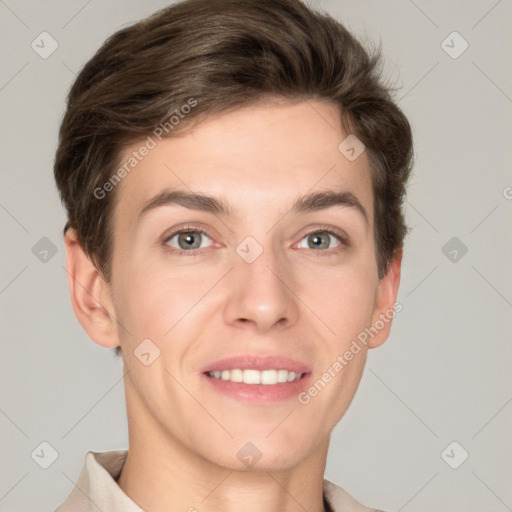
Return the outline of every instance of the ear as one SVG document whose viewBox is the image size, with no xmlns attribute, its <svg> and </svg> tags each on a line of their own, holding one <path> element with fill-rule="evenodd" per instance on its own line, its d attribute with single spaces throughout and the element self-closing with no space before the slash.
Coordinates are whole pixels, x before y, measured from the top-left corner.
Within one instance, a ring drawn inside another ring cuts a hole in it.
<svg viewBox="0 0 512 512">
<path fill-rule="evenodd" d="M 376 304 L 372 319 L 372 325 L 369 330 L 375 334 L 369 339 L 368 348 L 375 348 L 383 344 L 388 338 L 391 328 L 392 320 L 397 312 L 401 310 L 401 305 L 396 305 L 396 300 L 398 292 L 400 280 L 403 249 L 401 248 L 395 251 L 393 258 L 389 263 L 386 275 L 380 280 L 378 290 Z"/>
<path fill-rule="evenodd" d="M 113 304 L 110 285 L 105 281 L 83 249 L 77 238 L 75 230 L 69 228 L 64 237 L 66 252 L 66 268 L 72 305 L 76 316 L 79 322 L 91 339 L 99 345 L 109 349 L 119 346 L 117 324 L 113 315 Z"/>
</svg>

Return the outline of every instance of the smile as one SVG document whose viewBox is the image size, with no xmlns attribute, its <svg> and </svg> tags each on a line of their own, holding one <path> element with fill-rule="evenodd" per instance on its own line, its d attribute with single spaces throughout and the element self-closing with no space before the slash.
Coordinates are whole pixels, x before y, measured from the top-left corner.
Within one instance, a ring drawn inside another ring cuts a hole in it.
<svg viewBox="0 0 512 512">
<path fill-rule="evenodd" d="M 275 385 L 276 384 L 290 382 L 298 380 L 305 374 L 301 373 L 298 373 L 284 369 L 268 369 L 261 371 L 254 369 L 233 369 L 220 371 L 220 370 L 207 372 L 208 376 L 214 379 L 238 383 L 251 384 Z"/>
</svg>

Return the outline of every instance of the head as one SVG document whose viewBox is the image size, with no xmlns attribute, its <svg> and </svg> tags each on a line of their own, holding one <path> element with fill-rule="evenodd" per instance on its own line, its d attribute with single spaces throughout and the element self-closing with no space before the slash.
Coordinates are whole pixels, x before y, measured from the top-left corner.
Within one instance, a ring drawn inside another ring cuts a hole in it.
<svg viewBox="0 0 512 512">
<path fill-rule="evenodd" d="M 94 342 L 122 353 L 128 372 L 126 384 L 128 408 L 147 411 L 147 428 L 154 428 L 214 462 L 235 467 L 237 450 L 250 440 L 268 457 L 260 463 L 289 467 L 312 451 L 319 439 L 325 438 L 346 411 L 359 383 L 368 349 L 381 345 L 389 335 L 390 319 L 367 340 L 353 358 L 311 399 L 294 400 L 300 425 L 282 425 L 271 438 L 264 437 L 290 410 L 290 401 L 258 405 L 230 400 L 214 423 L 203 412 L 218 405 L 217 391 L 209 389 L 204 370 L 215 360 L 250 354 L 293 357 L 306 364 L 312 386 L 365 329 L 371 328 L 396 302 L 403 242 L 406 231 L 402 209 L 406 183 L 412 164 L 412 138 L 409 124 L 383 82 L 378 51 L 370 54 L 341 24 L 330 17 L 313 11 L 297 0 L 190 0 L 171 6 L 111 36 L 79 74 L 69 94 L 55 162 L 55 177 L 68 217 L 65 231 L 72 300 L 77 317 Z M 347 158 L 342 142 L 349 137 L 365 150 L 355 159 Z M 143 364 L 136 353 L 144 339 L 145 349 L 160 354 L 150 365 Z M 190 396 L 204 396 L 204 408 L 192 403 Z M 212 450 L 212 437 L 220 448 Z"/>
</svg>

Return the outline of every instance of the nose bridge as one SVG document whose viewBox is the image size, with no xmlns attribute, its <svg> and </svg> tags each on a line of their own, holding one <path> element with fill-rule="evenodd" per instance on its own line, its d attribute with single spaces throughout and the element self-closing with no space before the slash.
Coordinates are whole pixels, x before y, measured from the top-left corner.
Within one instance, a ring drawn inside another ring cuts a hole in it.
<svg viewBox="0 0 512 512">
<path fill-rule="evenodd" d="M 284 324 L 295 323 L 297 315 L 297 307 L 294 296 L 290 289 L 292 288 L 293 274 L 279 248 L 272 244 L 268 238 L 264 247 L 252 237 L 248 237 L 237 246 L 233 270 L 230 274 L 231 284 L 226 309 L 226 321 L 232 324 L 236 323 L 243 324 L 251 323 L 259 330 L 267 330 L 277 323 Z"/>
<path fill-rule="evenodd" d="M 283 267 L 286 273 L 286 267 L 283 263 L 277 250 L 271 247 L 267 246 L 260 255 L 255 258 L 254 261 L 249 262 L 241 258 L 243 261 L 237 262 L 236 268 L 240 279 L 244 280 L 244 285 L 249 288 L 254 288 L 255 291 L 260 290 L 263 294 L 284 293 L 282 280 L 278 279 L 277 275 L 282 274 Z"/>
</svg>

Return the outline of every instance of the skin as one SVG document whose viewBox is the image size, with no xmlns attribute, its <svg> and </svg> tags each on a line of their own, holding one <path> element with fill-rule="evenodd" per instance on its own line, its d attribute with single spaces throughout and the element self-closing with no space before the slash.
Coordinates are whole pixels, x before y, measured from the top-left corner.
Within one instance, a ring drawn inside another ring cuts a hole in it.
<svg viewBox="0 0 512 512">
<path fill-rule="evenodd" d="M 373 231 L 373 196 L 366 152 L 351 163 L 337 148 L 348 134 L 343 131 L 337 106 L 316 100 L 252 106 L 206 119 L 178 136 L 161 141 L 119 185 L 114 224 L 112 279 L 107 284 L 79 245 L 72 229 L 65 236 L 72 303 L 78 319 L 93 341 L 106 348 L 122 347 L 125 370 L 125 389 L 129 430 L 129 455 L 118 482 L 122 490 L 141 507 L 152 512 L 171 510 L 230 511 L 323 511 L 322 483 L 331 431 L 346 412 L 357 389 L 368 353 L 365 347 L 305 406 L 296 397 L 276 403 L 252 404 L 221 395 L 204 382 L 200 369 L 221 358 L 246 354 L 280 354 L 311 365 L 314 382 L 350 347 L 352 340 L 395 304 L 400 278 L 401 250 L 397 252 L 384 278 L 378 278 Z M 136 220 L 147 201 L 162 191 L 179 189 L 221 197 L 234 211 L 230 217 L 171 204 L 155 208 Z M 297 197 L 310 192 L 350 191 L 367 211 L 368 222 L 356 208 L 344 205 L 298 213 L 289 210 Z M 175 238 L 167 243 L 164 238 L 186 222 L 207 230 L 208 236 L 201 241 L 205 251 L 193 257 L 164 250 L 168 247 L 184 251 Z M 147 367 L 134 356 L 134 349 L 147 337 L 160 349 L 160 356 Z M 250 265 L 234 249 L 249 235 L 263 247 L 263 253 Z M 311 246 L 309 235 L 329 228 L 342 231 L 349 244 L 325 237 L 322 249 Z M 261 451 L 261 459 L 251 468 L 245 467 L 236 454 L 249 441 Z M 390 322 L 368 344 L 368 348 L 378 347 L 388 338 Z"/>
</svg>

